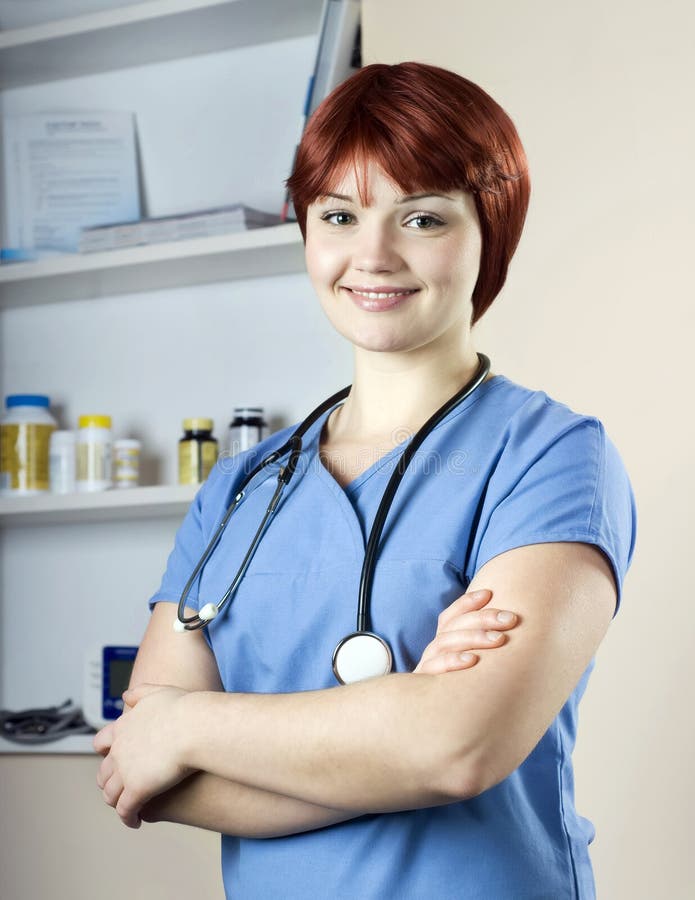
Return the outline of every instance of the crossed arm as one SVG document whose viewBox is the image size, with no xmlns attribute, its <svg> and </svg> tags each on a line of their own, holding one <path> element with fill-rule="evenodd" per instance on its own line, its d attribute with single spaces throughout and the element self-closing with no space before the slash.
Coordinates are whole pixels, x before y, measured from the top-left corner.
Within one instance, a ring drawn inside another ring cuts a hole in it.
<svg viewBox="0 0 695 900">
<path fill-rule="evenodd" d="M 190 776 L 172 788 L 152 798 L 140 811 L 140 818 L 146 822 L 168 821 L 197 826 L 220 832 L 258 838 L 291 834 L 332 824 L 354 817 L 354 812 L 326 807 L 246 785 L 200 771 Z M 214 658 L 200 631 L 183 637 L 172 632 L 172 621 L 175 615 L 174 604 L 160 603 L 154 609 L 139 651 L 131 679 L 131 686 L 162 683 L 198 691 L 223 690 Z M 434 674 L 468 668 L 476 664 L 479 658 L 475 653 L 461 653 L 475 649 L 489 650 L 503 645 L 507 638 L 503 632 L 516 626 L 518 618 L 507 611 L 505 621 L 498 620 L 498 610 L 489 606 L 491 591 L 479 590 L 462 595 L 440 614 L 436 636 L 425 649 L 415 672 Z M 109 770 L 100 772 L 99 780 L 106 802 L 114 806 L 119 798 L 119 779 L 104 781 Z M 102 734 L 100 746 L 103 753 L 107 753 L 106 734 Z"/>
<path fill-rule="evenodd" d="M 105 756 L 97 781 L 125 823 L 136 828 L 141 817 L 185 822 L 229 833 L 260 837 L 308 830 L 362 814 L 443 804 L 474 796 L 504 779 L 527 757 L 570 695 L 603 638 L 615 609 L 616 591 L 609 564 L 601 552 L 587 543 L 552 543 L 518 548 L 495 557 L 479 571 L 469 589 L 489 588 L 498 607 L 517 611 L 523 624 L 511 640 L 469 671 L 399 674 L 330 690 L 282 695 L 227 694 L 211 688 L 211 669 L 201 668 L 198 682 L 186 684 L 187 690 L 140 685 L 125 697 L 133 709 L 97 736 L 94 747 Z M 158 675 L 146 666 L 146 651 L 131 683 L 146 679 L 161 683 L 163 670 L 174 685 L 181 683 L 172 652 Z"/>
</svg>

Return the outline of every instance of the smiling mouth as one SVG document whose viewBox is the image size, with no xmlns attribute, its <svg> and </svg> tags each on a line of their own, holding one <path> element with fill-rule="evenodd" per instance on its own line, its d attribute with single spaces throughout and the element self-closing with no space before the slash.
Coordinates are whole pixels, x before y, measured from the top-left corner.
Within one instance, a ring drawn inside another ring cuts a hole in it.
<svg viewBox="0 0 695 900">
<path fill-rule="evenodd" d="M 419 289 L 406 289 L 384 290 L 375 291 L 362 288 L 354 288 L 346 287 L 344 288 L 356 296 L 371 300 L 385 300 L 409 295 L 414 293 Z"/>
</svg>

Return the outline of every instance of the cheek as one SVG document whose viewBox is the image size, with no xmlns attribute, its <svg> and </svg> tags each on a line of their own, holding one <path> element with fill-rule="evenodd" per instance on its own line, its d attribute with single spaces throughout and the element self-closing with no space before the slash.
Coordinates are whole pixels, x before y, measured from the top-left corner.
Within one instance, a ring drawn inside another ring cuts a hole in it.
<svg viewBox="0 0 695 900">
<path fill-rule="evenodd" d="M 430 278 L 443 289 L 458 295 L 462 292 L 468 294 L 472 293 L 478 276 L 480 260 L 480 248 L 477 241 L 473 240 L 463 245 L 457 244 L 450 247 L 443 247 L 440 253 L 430 259 Z"/>
<path fill-rule="evenodd" d="M 334 283 L 339 273 L 339 267 L 335 252 L 323 242 L 307 237 L 305 248 L 305 260 L 308 274 L 314 288 L 319 294 Z"/>
</svg>

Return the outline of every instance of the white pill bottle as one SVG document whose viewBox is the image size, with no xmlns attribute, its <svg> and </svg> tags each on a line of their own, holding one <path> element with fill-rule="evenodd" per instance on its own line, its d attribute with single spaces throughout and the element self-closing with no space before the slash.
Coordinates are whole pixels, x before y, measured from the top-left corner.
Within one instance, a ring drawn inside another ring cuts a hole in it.
<svg viewBox="0 0 695 900">
<path fill-rule="evenodd" d="M 106 490 L 112 488 L 112 444 L 111 417 L 104 415 L 81 415 L 78 420 L 77 444 L 76 487 L 78 492 L 92 492 Z"/>
<path fill-rule="evenodd" d="M 56 430 L 51 435 L 49 448 L 50 474 L 50 484 L 51 492 L 57 494 L 67 494 L 74 493 L 76 489 L 76 435 L 74 431 L 66 430 Z"/>
</svg>

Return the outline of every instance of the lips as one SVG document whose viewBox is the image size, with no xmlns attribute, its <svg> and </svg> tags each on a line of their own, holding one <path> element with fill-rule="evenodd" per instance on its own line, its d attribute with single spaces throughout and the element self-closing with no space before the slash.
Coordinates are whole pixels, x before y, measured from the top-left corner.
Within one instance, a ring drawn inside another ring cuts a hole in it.
<svg viewBox="0 0 695 900">
<path fill-rule="evenodd" d="M 380 311 L 394 308 L 419 290 L 390 285 L 378 286 L 343 286 L 342 290 L 346 291 L 356 305 L 363 309 L 370 311 Z"/>
</svg>

